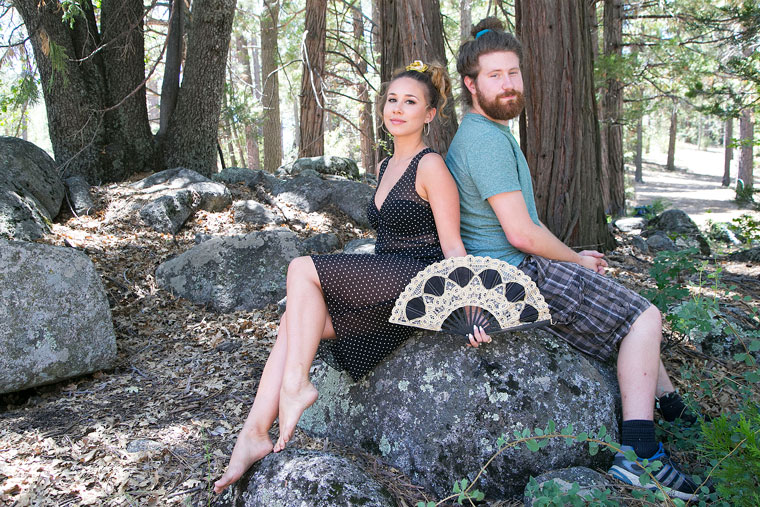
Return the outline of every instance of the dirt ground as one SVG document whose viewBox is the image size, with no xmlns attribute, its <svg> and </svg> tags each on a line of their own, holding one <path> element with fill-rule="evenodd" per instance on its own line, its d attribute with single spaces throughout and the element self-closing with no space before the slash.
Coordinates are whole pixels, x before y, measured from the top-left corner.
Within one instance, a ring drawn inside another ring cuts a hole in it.
<svg viewBox="0 0 760 507">
<path fill-rule="evenodd" d="M 176 237 L 149 232 L 139 223 L 106 224 L 103 211 L 92 217 L 64 217 L 47 242 L 81 249 L 90 256 L 102 276 L 111 305 L 119 355 L 114 368 L 60 383 L 0 397 L 0 505 L 24 506 L 29 505 L 208 505 L 213 501 L 212 484 L 225 468 L 236 435 L 251 404 L 260 373 L 276 333 L 278 317 L 275 305 L 259 311 L 217 314 L 166 293 L 155 285 L 154 272 L 159 263 L 192 247 L 196 234 L 241 234 L 253 229 L 234 223 L 231 212 L 196 214 Z M 720 188 L 720 174 L 692 168 L 665 174 L 653 159 L 644 174 L 646 184 L 636 187 L 636 204 L 646 204 L 659 197 L 680 208 L 710 218 L 744 211 L 732 208 L 732 192 Z M 653 284 L 647 273 L 652 259 L 634 252 L 622 236 L 621 247 L 610 255 L 610 274 L 636 291 Z M 353 453 L 378 480 L 390 489 L 403 506 L 425 498 L 418 488 L 396 470 L 371 457 Z M 724 372 L 729 366 L 682 343 L 669 347 L 664 359 L 673 372 L 686 363 L 704 372 Z M 751 297 L 755 308 L 760 300 L 759 267 L 719 260 L 726 276 L 737 285 L 736 294 Z M 338 215 L 328 215 L 318 220 L 306 217 L 295 229 L 302 236 L 337 230 L 344 241 L 364 234 Z M 736 402 L 730 393 L 718 399 L 698 399 L 705 413 L 716 413 Z M 119 185 L 96 188 L 96 198 L 101 208 L 120 196 Z M 319 446 L 332 445 L 299 435 L 294 445 Z M 687 383 L 678 379 L 678 386 L 687 391 L 702 379 L 695 377 Z M 246 188 L 232 188 L 235 199 L 249 198 Z M 697 154 L 697 160 L 706 160 L 707 154 Z"/>
</svg>

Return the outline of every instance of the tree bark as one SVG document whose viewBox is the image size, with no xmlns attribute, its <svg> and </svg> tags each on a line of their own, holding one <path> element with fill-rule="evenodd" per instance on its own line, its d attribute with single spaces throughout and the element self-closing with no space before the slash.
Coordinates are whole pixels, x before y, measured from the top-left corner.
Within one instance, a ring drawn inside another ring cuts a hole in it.
<svg viewBox="0 0 760 507">
<path fill-rule="evenodd" d="M 170 0 L 172 9 L 167 38 L 167 43 L 163 78 L 162 82 L 158 137 L 160 139 L 164 137 L 168 129 L 170 119 L 175 109 L 180 83 L 180 72 L 183 55 L 184 9 L 183 0 Z"/>
<path fill-rule="evenodd" d="M 539 217 L 556 236 L 573 247 L 607 250 L 616 244 L 606 224 L 600 188 L 601 169 L 600 136 L 594 92 L 592 51 L 588 21 L 588 2 L 556 2 L 548 0 L 531 0 L 516 2 L 518 25 L 525 53 L 522 65 L 526 99 L 523 147 L 532 174 Z"/>
<path fill-rule="evenodd" d="M 733 157 L 733 149 L 732 145 L 733 141 L 733 118 L 727 118 L 725 122 L 724 143 L 724 171 L 722 181 L 722 186 L 726 187 L 730 187 L 730 168 Z"/>
<path fill-rule="evenodd" d="M 167 143 L 164 154 L 167 167 L 186 167 L 207 176 L 217 172 L 216 153 L 220 115 L 224 88 L 227 55 L 230 42 L 232 22 L 235 10 L 236 0 L 196 0 L 193 5 L 193 26 L 188 38 L 187 57 L 183 73 L 182 84 L 178 95 L 176 109 L 171 119 L 167 133 Z"/>
<path fill-rule="evenodd" d="M 300 97 L 300 130 L 299 157 L 311 157 L 324 155 L 324 114 L 325 98 L 323 90 L 324 85 L 323 80 L 325 61 L 326 11 L 327 0 L 306 0 L 305 20 L 305 38 L 302 50 L 303 66 Z"/>
<path fill-rule="evenodd" d="M 736 191 L 737 195 L 740 199 L 751 199 L 753 190 L 753 155 L 754 133 L 754 127 L 751 108 L 746 108 L 741 112 L 740 123 L 740 143 L 741 143 L 738 174 Z"/>
<path fill-rule="evenodd" d="M 361 159 L 362 165 L 366 174 L 372 174 L 375 172 L 376 162 L 374 149 L 375 135 L 372 112 L 372 103 L 370 98 L 368 86 L 365 80 L 359 79 L 356 86 L 357 94 L 358 99 L 362 102 L 360 114 L 359 125 L 361 137 L 360 141 Z M 352 9 L 354 38 L 357 50 L 354 61 L 358 72 L 364 76 L 367 72 L 367 62 L 362 56 L 364 49 L 364 25 L 361 10 L 356 6 Z"/>
<path fill-rule="evenodd" d="M 265 116 L 263 128 L 264 132 L 264 169 L 269 172 L 274 172 L 282 164 L 282 139 L 280 113 L 279 84 L 277 71 L 278 67 L 278 52 L 277 31 L 280 5 L 278 0 L 264 0 L 264 9 L 261 22 L 261 59 L 263 88 L 262 103 L 265 112 Z"/>
<path fill-rule="evenodd" d="M 472 0 L 460 0 L 460 44 L 468 40 L 471 35 L 472 25 L 472 15 L 471 11 L 472 7 Z"/>
<path fill-rule="evenodd" d="M 639 183 L 643 183 L 643 114 L 637 119 L 636 136 L 635 163 L 635 182 Z"/>
<path fill-rule="evenodd" d="M 667 155 L 666 170 L 671 171 L 675 170 L 675 165 L 674 160 L 676 144 L 677 124 L 677 103 L 674 101 L 673 103 L 670 122 L 669 137 L 668 151 Z"/>
<path fill-rule="evenodd" d="M 625 213 L 624 159 L 623 144 L 623 127 L 622 123 L 623 109 L 623 86 L 620 80 L 613 76 L 607 79 L 603 102 L 604 118 L 604 127 L 602 135 L 605 139 L 606 153 L 606 162 L 602 165 L 606 172 L 606 180 L 608 184 L 606 203 L 606 212 L 613 216 L 619 216 Z M 618 57 L 622 56 L 623 35 L 622 28 L 622 14 L 623 4 L 622 0 L 604 0 L 604 52 L 607 57 L 614 56 Z"/>
<path fill-rule="evenodd" d="M 426 62 L 436 61 L 446 66 L 440 5 L 438 0 L 378 0 L 379 17 L 382 21 L 381 28 L 381 82 L 388 82 L 396 69 L 402 68 L 417 59 Z M 431 125 L 430 133 L 426 138 L 427 144 L 444 156 L 457 128 L 457 124 L 453 100 L 449 100 L 442 112 L 438 110 L 439 116 Z M 382 137 L 387 141 L 387 135 Z"/>
</svg>

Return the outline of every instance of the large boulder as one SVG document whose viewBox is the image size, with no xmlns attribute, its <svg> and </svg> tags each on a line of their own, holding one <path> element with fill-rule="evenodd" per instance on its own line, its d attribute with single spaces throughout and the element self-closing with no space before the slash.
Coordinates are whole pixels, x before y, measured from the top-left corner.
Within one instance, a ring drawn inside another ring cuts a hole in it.
<svg viewBox="0 0 760 507">
<path fill-rule="evenodd" d="M 138 209 L 141 218 L 145 224 L 159 232 L 176 234 L 185 222 L 198 210 L 213 212 L 221 211 L 232 203 L 232 195 L 223 183 L 215 182 L 194 171 L 180 167 L 159 172 L 131 184 L 125 191 L 125 198 L 109 206 L 106 215 L 106 222 L 128 220 Z"/>
<path fill-rule="evenodd" d="M 276 197 L 276 201 L 284 205 L 291 206 L 301 211 L 309 213 L 321 210 L 324 206 L 330 202 L 332 187 L 332 182 L 324 180 L 314 175 L 307 174 L 295 177 L 295 178 L 282 181 L 276 184 L 272 192 Z"/>
<path fill-rule="evenodd" d="M 0 394 L 45 384 L 110 367 L 116 356 L 116 344 L 110 310 L 102 283 L 89 258 L 77 250 L 41 244 L 0 240 L 0 351 Z"/>
<path fill-rule="evenodd" d="M 251 223 L 257 225 L 280 224 L 284 223 L 285 219 L 278 210 L 266 206 L 254 200 L 242 200 L 233 202 L 233 214 L 235 222 L 240 222 Z"/>
<path fill-rule="evenodd" d="M 616 485 L 611 477 L 585 467 L 572 467 L 563 469 L 550 471 L 535 478 L 535 484 L 536 490 L 529 491 L 533 488 L 527 487 L 524 496 L 524 507 L 531 507 L 535 504 L 545 505 L 535 501 L 543 496 L 553 497 L 552 492 L 560 496 L 567 495 L 575 500 L 594 498 L 593 491 L 604 491 Z M 574 494 L 568 495 L 576 484 L 577 488 Z M 568 497 L 565 505 L 571 504 Z M 595 504 L 591 500 L 588 504 Z M 587 505 L 584 501 L 581 505 Z"/>
<path fill-rule="evenodd" d="M 732 261 L 744 262 L 755 263 L 760 263 L 760 246 L 755 247 L 733 253 L 728 256 L 728 259 Z"/>
<path fill-rule="evenodd" d="M 339 209 L 358 224 L 360 226 L 366 228 L 371 227 L 367 215 L 367 208 L 374 195 L 374 189 L 366 184 L 354 181 L 338 181 L 333 183 L 333 189 L 331 195 L 331 202 Z"/>
<path fill-rule="evenodd" d="M 255 470 L 245 476 L 213 504 L 217 507 L 340 507 L 353 506 L 376 507 L 391 507 L 396 505 L 389 492 L 348 458 L 321 451 L 287 449 L 282 452 L 268 455 L 258 464 L 254 466 Z"/>
<path fill-rule="evenodd" d="M 285 284 L 287 268 L 290 261 L 301 253 L 301 247 L 297 237 L 292 231 L 284 230 L 256 231 L 243 236 L 210 239 L 163 263 L 157 268 L 156 277 L 158 285 L 195 303 L 208 304 L 210 308 L 222 312 L 253 309 L 276 303 L 285 296 Z"/>
<path fill-rule="evenodd" d="M 59 212 L 64 195 L 64 185 L 58 174 L 55 162 L 46 152 L 33 144 L 18 138 L 0 137 L 0 237 L 22 240 L 32 240 L 42 237 L 49 229 L 49 224 Z"/>
<path fill-rule="evenodd" d="M 223 182 L 229 184 L 234 184 L 243 183 L 251 189 L 253 189 L 258 185 L 262 186 L 267 192 L 271 192 L 274 187 L 280 180 L 273 175 L 265 171 L 259 170 L 253 170 L 245 168 L 230 167 L 224 169 L 218 173 L 211 176 L 214 181 Z"/>
<path fill-rule="evenodd" d="M 665 211 L 647 223 L 647 229 L 642 235 L 646 236 L 660 232 L 664 233 L 668 236 L 673 238 L 676 249 L 681 250 L 689 248 L 698 248 L 703 255 L 710 255 L 710 248 L 709 244 L 695 223 L 685 211 L 677 209 L 671 209 Z M 653 245 L 649 245 L 651 249 Z"/>
<path fill-rule="evenodd" d="M 558 430 L 572 423 L 575 433 L 596 432 L 603 424 L 613 439 L 619 438 L 615 404 L 617 386 L 610 383 L 589 359 L 541 330 L 496 336 L 493 343 L 474 349 L 465 347 L 461 337 L 428 332 L 406 343 L 358 383 L 351 382 L 346 374 L 323 365 L 313 368 L 312 380 L 320 393 L 318 401 L 301 416 L 300 427 L 311 434 L 337 441 L 375 453 L 439 497 L 450 495 L 453 482 L 463 478 L 472 479 L 498 449 L 497 440 L 502 434 L 513 440 L 513 433 L 544 426 L 552 419 Z M 504 451 L 486 469 L 477 487 L 492 499 L 505 499 L 521 494 L 530 477 L 546 471 L 571 466 L 607 466 L 610 455 L 600 453 L 593 458 L 582 444 L 567 447 L 563 439 L 554 439 L 538 452 L 532 453 L 523 445 Z"/>
<path fill-rule="evenodd" d="M 278 173 L 289 176 L 296 176 L 307 170 L 316 172 L 320 174 L 340 176 L 355 180 L 360 178 L 360 173 L 357 165 L 355 161 L 349 158 L 330 156 L 318 156 L 314 157 L 299 158 L 295 162 L 281 166 L 278 170 Z"/>
</svg>

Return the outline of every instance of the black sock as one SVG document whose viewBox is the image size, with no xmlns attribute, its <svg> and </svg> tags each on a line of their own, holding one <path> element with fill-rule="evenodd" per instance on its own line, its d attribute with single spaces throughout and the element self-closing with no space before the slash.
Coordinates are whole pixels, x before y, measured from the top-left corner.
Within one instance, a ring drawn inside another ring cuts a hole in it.
<svg viewBox="0 0 760 507">
<path fill-rule="evenodd" d="M 659 449 L 659 445 L 655 438 L 654 422 L 650 420 L 625 420 L 622 424 L 622 432 L 621 441 L 622 445 L 629 446 L 633 448 L 639 458 L 648 458 L 654 455 Z"/>
<path fill-rule="evenodd" d="M 694 424 L 697 420 L 696 416 L 685 406 L 682 399 L 678 393 L 674 392 L 671 392 L 664 395 L 658 399 L 660 412 L 664 419 L 669 422 L 672 422 L 679 418 L 683 421 L 689 424 Z"/>
</svg>

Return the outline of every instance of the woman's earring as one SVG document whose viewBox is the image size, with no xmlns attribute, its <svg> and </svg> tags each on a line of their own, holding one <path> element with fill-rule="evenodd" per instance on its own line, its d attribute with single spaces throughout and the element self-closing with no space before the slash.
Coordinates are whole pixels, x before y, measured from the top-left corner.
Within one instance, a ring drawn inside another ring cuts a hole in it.
<svg viewBox="0 0 760 507">
<path fill-rule="evenodd" d="M 427 136 L 428 134 L 429 136 L 430 128 L 430 123 L 428 122 L 426 122 L 423 128 L 423 135 Z"/>
</svg>

